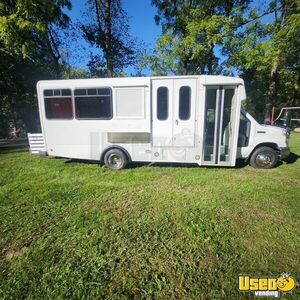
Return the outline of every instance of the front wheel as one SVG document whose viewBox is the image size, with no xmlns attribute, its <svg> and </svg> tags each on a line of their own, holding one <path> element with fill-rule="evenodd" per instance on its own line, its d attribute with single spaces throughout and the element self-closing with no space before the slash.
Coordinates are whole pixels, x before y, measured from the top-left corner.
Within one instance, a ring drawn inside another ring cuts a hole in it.
<svg viewBox="0 0 300 300">
<path fill-rule="evenodd" d="M 124 152 L 118 149 L 113 149 L 106 152 L 104 158 L 104 162 L 106 166 L 107 167 L 115 170 L 124 169 L 128 164 L 128 159 Z"/>
<path fill-rule="evenodd" d="M 265 169 L 269 169 L 275 167 L 278 161 L 278 156 L 277 152 L 273 149 L 272 148 L 263 146 L 256 149 L 253 153 L 250 159 L 250 165 L 255 168 Z"/>
</svg>

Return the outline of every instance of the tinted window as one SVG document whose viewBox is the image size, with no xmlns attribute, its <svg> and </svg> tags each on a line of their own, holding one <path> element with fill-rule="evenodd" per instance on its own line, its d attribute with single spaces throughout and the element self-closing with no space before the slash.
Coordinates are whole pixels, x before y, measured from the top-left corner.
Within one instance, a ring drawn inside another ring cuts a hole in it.
<svg viewBox="0 0 300 300">
<path fill-rule="evenodd" d="M 87 92 L 88 95 L 97 95 L 97 90 L 95 89 L 88 89 Z"/>
<path fill-rule="evenodd" d="M 83 95 L 81 96 L 76 96 L 75 101 L 76 117 L 79 119 L 112 119 L 112 103 L 111 90 L 108 88 L 100 90 L 104 90 L 105 94 L 101 96 L 97 95 L 97 89 L 93 89 L 75 90 L 75 95 Z"/>
<path fill-rule="evenodd" d="M 166 87 L 159 87 L 157 90 L 157 119 L 160 120 L 166 120 L 168 117 L 168 88 Z"/>
<path fill-rule="evenodd" d="M 66 96 L 71 96 L 71 90 L 69 89 L 57 89 L 53 90 L 44 90 L 44 98 L 45 110 L 46 118 L 51 119 L 72 119 L 73 117 L 72 102 L 72 98 L 70 97 L 63 97 Z"/>
<path fill-rule="evenodd" d="M 76 89 L 74 92 L 75 95 L 86 95 L 86 89 Z"/>
<path fill-rule="evenodd" d="M 54 96 L 61 96 L 61 90 L 57 89 L 55 90 L 54 91 Z"/>
<path fill-rule="evenodd" d="M 111 90 L 108 88 L 102 88 L 98 89 L 98 95 L 108 95 L 108 97 L 111 93 Z"/>
<path fill-rule="evenodd" d="M 57 97 L 55 98 L 45 98 L 45 107 L 46 117 L 49 119 L 72 119 L 73 117 L 72 106 L 72 102 L 71 98 L 67 98 Z"/>
<path fill-rule="evenodd" d="M 191 100 L 191 90 L 189 86 L 183 86 L 180 88 L 179 95 L 179 119 L 183 120 L 187 120 L 190 118 Z"/>
<path fill-rule="evenodd" d="M 44 90 L 44 96 L 53 96 L 53 90 Z"/>
<path fill-rule="evenodd" d="M 71 96 L 71 90 L 67 89 L 62 89 L 61 91 L 61 95 L 64 96 Z"/>
</svg>

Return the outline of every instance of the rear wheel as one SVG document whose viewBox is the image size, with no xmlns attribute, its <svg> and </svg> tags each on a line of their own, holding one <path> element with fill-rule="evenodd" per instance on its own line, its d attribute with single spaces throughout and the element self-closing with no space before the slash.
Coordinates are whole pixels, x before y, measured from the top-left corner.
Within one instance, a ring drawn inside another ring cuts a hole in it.
<svg viewBox="0 0 300 300">
<path fill-rule="evenodd" d="M 263 146 L 256 149 L 253 153 L 250 159 L 250 165 L 255 168 L 265 169 L 269 169 L 275 167 L 278 161 L 278 156 L 277 152 L 273 149 L 272 148 Z"/>
<path fill-rule="evenodd" d="M 128 159 L 124 152 L 118 149 L 112 149 L 108 151 L 107 151 L 104 156 L 104 162 L 107 168 L 114 169 L 114 170 L 123 169 L 128 165 Z"/>
</svg>

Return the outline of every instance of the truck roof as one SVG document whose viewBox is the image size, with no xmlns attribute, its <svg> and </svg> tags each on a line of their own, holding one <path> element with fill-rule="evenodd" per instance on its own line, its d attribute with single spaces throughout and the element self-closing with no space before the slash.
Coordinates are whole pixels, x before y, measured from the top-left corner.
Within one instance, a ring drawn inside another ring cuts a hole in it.
<svg viewBox="0 0 300 300">
<path fill-rule="evenodd" d="M 124 86 L 128 85 L 135 86 L 146 86 L 150 85 L 151 80 L 181 79 L 199 79 L 205 85 L 233 84 L 243 84 L 244 82 L 242 78 L 236 77 L 217 75 L 186 75 L 182 76 L 160 76 L 138 77 L 126 77 L 104 78 L 75 79 L 51 80 L 42 80 L 37 83 L 37 87 L 57 87 L 64 86 L 80 87 L 84 85 L 88 87 L 97 84 L 101 83 L 102 85 L 113 86 Z"/>
</svg>

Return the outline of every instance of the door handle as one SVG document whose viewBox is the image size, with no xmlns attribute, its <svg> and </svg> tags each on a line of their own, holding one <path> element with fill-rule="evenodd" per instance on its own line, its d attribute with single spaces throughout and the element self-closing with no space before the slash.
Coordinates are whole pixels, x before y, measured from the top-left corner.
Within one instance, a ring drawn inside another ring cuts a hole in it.
<svg viewBox="0 0 300 300">
<path fill-rule="evenodd" d="M 178 122 L 179 123 L 177 119 L 175 121 L 176 126 L 178 126 Z"/>
</svg>

